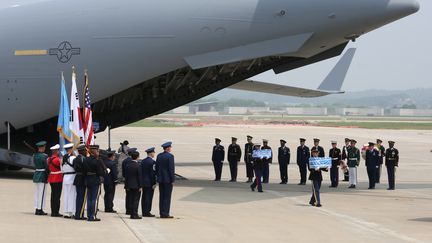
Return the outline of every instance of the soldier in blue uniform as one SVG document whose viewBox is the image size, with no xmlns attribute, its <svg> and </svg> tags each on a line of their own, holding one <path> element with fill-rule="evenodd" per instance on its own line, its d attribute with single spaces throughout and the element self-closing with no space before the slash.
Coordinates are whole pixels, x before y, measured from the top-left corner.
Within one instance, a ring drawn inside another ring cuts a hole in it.
<svg viewBox="0 0 432 243">
<path fill-rule="evenodd" d="M 383 141 L 381 139 L 377 139 L 376 142 L 376 149 L 378 150 L 379 154 L 379 163 L 378 167 L 376 171 L 376 175 L 375 177 L 376 183 L 378 183 L 379 185 L 381 176 L 383 161 L 384 163 L 385 151 L 386 151 L 384 146 L 382 144 Z"/>
<path fill-rule="evenodd" d="M 308 163 L 307 165 L 310 172 L 309 178 L 312 182 L 312 195 L 309 204 L 313 206 L 320 207 L 321 207 L 320 192 L 321 184 L 323 179 L 322 175 L 322 171 L 328 171 L 328 169 L 324 168 L 311 168 Z M 311 150 L 312 157 L 319 157 L 319 151 L 316 147 Z"/>
<path fill-rule="evenodd" d="M 240 161 L 241 155 L 241 150 L 240 146 L 236 143 L 238 138 L 232 137 L 232 142 L 229 146 L 228 149 L 228 153 L 227 158 L 229 163 L 230 169 L 231 178 L 230 182 L 236 182 L 237 178 L 238 166 L 238 162 Z"/>
<path fill-rule="evenodd" d="M 130 211 L 130 219 L 142 219 L 138 214 L 139 200 L 140 202 L 142 187 L 142 172 L 141 167 L 138 160 L 139 156 L 139 151 L 134 151 L 130 152 L 131 160 L 132 161 L 128 162 L 125 168 L 126 169 L 125 174 L 125 187 L 128 192 L 129 196 L 129 205 L 128 207 Z"/>
<path fill-rule="evenodd" d="M 264 164 L 263 159 L 259 158 L 253 158 L 253 164 L 255 175 L 255 179 L 253 183 L 253 184 L 250 185 L 251 190 L 254 191 L 258 186 L 258 192 L 263 192 L 262 185 L 262 180 L 261 182 L 264 166 Z M 260 145 L 258 144 L 254 144 L 252 153 L 255 150 L 260 150 Z"/>
<path fill-rule="evenodd" d="M 313 150 L 311 149 L 316 149 L 318 152 L 318 157 L 325 157 L 325 152 L 323 148 L 324 147 L 322 147 L 319 145 L 320 139 L 316 138 L 312 139 L 314 140 L 314 146 L 310 149 Z"/>
<path fill-rule="evenodd" d="M 90 152 L 90 156 L 84 160 L 85 171 L 86 171 L 85 183 L 87 191 L 87 213 L 88 221 L 100 221 L 100 219 L 96 218 L 97 210 L 97 200 L 100 187 L 101 183 L 101 179 L 105 173 L 102 160 L 100 160 L 99 147 L 98 145 L 89 145 Z"/>
<path fill-rule="evenodd" d="M 87 193 L 85 183 L 86 173 L 84 164 L 84 160 L 85 160 L 87 156 L 87 152 L 86 147 L 83 143 L 77 147 L 77 149 L 79 154 L 78 155 L 73 161 L 74 171 L 75 169 L 76 175 L 74 180 L 74 184 L 76 188 L 77 193 L 76 202 L 76 206 L 75 219 L 78 220 L 84 220 L 88 219 L 84 217 L 85 206 L 86 202 Z"/>
<path fill-rule="evenodd" d="M 395 142 L 393 141 L 388 141 L 390 147 L 386 150 L 385 155 L 385 164 L 387 168 L 388 179 L 389 187 L 387 190 L 394 190 L 395 188 L 395 171 L 397 166 L 398 168 L 399 158 L 399 152 L 394 146 Z"/>
<path fill-rule="evenodd" d="M 244 159 L 246 167 L 246 173 L 247 179 L 246 183 L 249 183 L 253 181 L 254 173 L 254 168 L 253 163 L 252 152 L 254 145 L 252 141 L 253 137 L 249 135 L 247 135 L 247 143 L 245 144 L 244 155 Z"/>
<path fill-rule="evenodd" d="M 114 205 L 113 201 L 115 196 L 115 192 L 116 186 L 118 182 L 118 174 L 117 167 L 118 169 L 117 163 L 113 160 L 115 160 L 115 151 L 109 150 L 107 151 L 106 152 L 106 157 L 103 162 L 104 162 L 106 167 L 109 169 L 110 173 L 106 173 L 104 177 L 104 193 L 105 191 L 104 198 L 105 212 L 108 213 L 116 213 L 118 212 L 114 210 Z"/>
<path fill-rule="evenodd" d="M 332 147 L 329 151 L 329 157 L 331 158 L 332 162 L 332 166 L 330 170 L 330 177 L 331 183 L 330 187 L 335 188 L 338 186 L 339 178 L 339 165 L 341 160 L 341 156 L 342 154 L 340 149 L 338 148 L 337 147 L 337 143 L 336 141 L 332 141 L 331 143 Z"/>
<path fill-rule="evenodd" d="M 286 141 L 282 139 L 280 141 L 281 146 L 278 149 L 278 158 L 280 174 L 281 181 L 280 184 L 287 184 L 288 180 L 288 166 L 290 162 L 290 150 L 286 145 Z"/>
<path fill-rule="evenodd" d="M 369 146 L 367 151 L 366 152 L 366 157 L 365 164 L 366 164 L 369 181 L 369 185 L 368 189 L 375 189 L 376 179 L 375 179 L 377 167 L 379 166 L 379 151 L 374 147 L 376 143 L 370 142 L 369 141 Z"/>
<path fill-rule="evenodd" d="M 213 164 L 215 173 L 215 181 L 220 181 L 221 179 L 223 164 L 225 153 L 224 147 L 219 143 L 221 143 L 221 139 L 217 138 L 215 138 L 215 146 L 213 146 L 212 159 Z"/>
<path fill-rule="evenodd" d="M 172 142 L 167 142 L 161 145 L 164 151 L 158 155 L 156 161 L 156 169 L 157 181 L 159 184 L 159 190 L 160 196 L 159 200 L 160 218 L 174 218 L 170 214 L 171 199 L 173 188 L 173 184 L 175 181 L 175 167 L 174 156 L 171 154 Z"/>
<path fill-rule="evenodd" d="M 141 161 L 142 179 L 142 199 L 141 203 L 142 207 L 142 213 L 143 217 L 155 217 L 155 215 L 151 214 L 152 204 L 154 194 L 154 190 L 156 186 L 156 167 L 154 158 L 155 156 L 155 148 L 153 147 L 146 150 L 147 157 Z"/>
<path fill-rule="evenodd" d="M 263 139 L 263 145 L 261 148 L 261 150 L 270 150 L 271 152 L 271 157 L 269 158 L 264 158 L 262 159 L 263 165 L 263 183 L 269 183 L 270 171 L 270 165 L 272 162 L 272 156 L 273 156 L 271 147 L 269 146 L 268 145 L 268 141 L 267 139 Z"/>
<path fill-rule="evenodd" d="M 309 161 L 310 153 L 309 154 L 309 149 L 305 144 L 306 139 L 302 138 L 300 138 L 300 146 L 297 147 L 297 164 L 299 167 L 300 175 L 301 179 L 299 184 L 297 185 L 304 185 L 306 184 L 307 170 L 307 165 Z"/>
<path fill-rule="evenodd" d="M 48 156 L 45 152 L 46 148 L 46 141 L 41 141 L 36 143 L 37 151 L 34 155 L 33 158 L 35 166 L 35 172 L 33 176 L 33 181 L 36 187 L 35 194 L 35 205 L 34 203 L 35 211 L 35 215 L 48 215 L 43 210 L 45 205 L 46 191 L 46 187 L 48 175 L 48 163 L 47 165 Z"/>
<path fill-rule="evenodd" d="M 126 180 L 125 176 L 125 171 L 128 164 L 129 163 L 132 161 L 131 154 L 132 153 L 137 152 L 137 148 L 129 148 L 128 150 L 127 148 L 128 157 L 122 161 L 122 177 Z M 131 213 L 131 211 L 129 207 L 130 203 L 130 197 L 129 190 L 126 189 L 126 186 L 124 187 L 125 191 L 125 201 L 126 215 L 130 215 Z"/>
</svg>

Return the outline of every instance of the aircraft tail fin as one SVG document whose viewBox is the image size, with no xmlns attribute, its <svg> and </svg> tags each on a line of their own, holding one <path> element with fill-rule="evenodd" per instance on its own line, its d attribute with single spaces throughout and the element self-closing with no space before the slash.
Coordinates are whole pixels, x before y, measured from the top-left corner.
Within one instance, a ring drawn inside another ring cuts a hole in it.
<svg viewBox="0 0 432 243">
<path fill-rule="evenodd" d="M 351 48 L 346 51 L 346 52 L 336 65 L 331 71 L 318 88 L 318 90 L 323 91 L 328 91 L 332 93 L 336 93 L 341 92 L 341 89 L 347 73 L 350 66 L 356 50 L 355 48 Z"/>
</svg>

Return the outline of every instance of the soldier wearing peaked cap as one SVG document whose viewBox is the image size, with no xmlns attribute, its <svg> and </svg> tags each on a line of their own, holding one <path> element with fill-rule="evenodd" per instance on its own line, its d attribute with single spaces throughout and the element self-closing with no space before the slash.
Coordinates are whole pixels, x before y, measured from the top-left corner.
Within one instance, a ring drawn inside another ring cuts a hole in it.
<svg viewBox="0 0 432 243">
<path fill-rule="evenodd" d="M 379 152 L 375 147 L 375 143 L 371 142 L 369 142 L 369 146 L 366 152 L 366 158 L 365 162 L 369 179 L 369 188 L 367 189 L 375 189 L 376 177 L 375 179 L 377 167 L 379 166 Z"/>
<path fill-rule="evenodd" d="M 350 144 L 351 140 L 349 138 L 345 138 L 345 146 L 343 146 L 342 151 L 342 160 L 343 160 L 345 164 L 347 164 L 348 152 L 349 147 L 350 149 Z M 342 181 L 349 181 L 349 173 L 348 166 L 346 166 L 346 169 L 344 171 L 344 180 Z"/>
<path fill-rule="evenodd" d="M 62 191 L 62 186 L 63 176 L 61 170 L 61 161 L 59 153 L 60 146 L 58 144 L 50 148 L 52 155 L 48 160 L 48 164 L 50 173 L 48 177 L 48 183 L 50 183 L 51 189 L 51 217 L 60 217 L 64 216 L 59 213 L 60 205 L 60 199 Z"/>
<path fill-rule="evenodd" d="M 77 147 L 78 153 L 77 157 L 73 161 L 73 166 L 76 173 L 73 184 L 76 188 L 77 196 L 76 194 L 75 219 L 78 220 L 85 220 L 88 219 L 84 217 L 85 206 L 86 202 L 86 197 L 87 193 L 85 183 L 86 172 L 85 170 L 84 161 L 87 157 L 87 150 L 85 145 L 83 143 Z"/>
<path fill-rule="evenodd" d="M 388 180 L 389 186 L 388 190 L 394 190 L 395 188 L 395 177 L 396 167 L 398 167 L 399 159 L 399 152 L 394 146 L 395 142 L 393 141 L 389 141 L 389 147 L 386 151 L 385 156 L 385 164 L 387 168 Z"/>
<path fill-rule="evenodd" d="M 329 157 L 331 158 L 332 162 L 332 166 L 330 170 L 330 174 L 331 186 L 329 186 L 335 188 L 338 186 L 339 178 L 339 164 L 341 160 L 341 156 L 342 154 L 340 149 L 338 148 L 337 147 L 337 143 L 336 141 L 332 141 L 331 143 L 332 147 L 329 151 Z"/>
<path fill-rule="evenodd" d="M 286 145 L 286 141 L 282 139 L 281 138 L 280 143 L 281 145 L 278 150 L 278 158 L 280 174 L 281 182 L 280 184 L 287 184 L 288 180 L 288 166 L 290 162 L 290 150 Z"/>
<path fill-rule="evenodd" d="M 313 145 L 312 149 L 316 149 L 318 152 L 318 157 L 325 157 L 325 153 L 323 147 L 322 147 L 319 145 L 320 139 L 316 138 L 314 138 L 314 147 Z"/>
<path fill-rule="evenodd" d="M 249 135 L 247 137 L 247 142 L 244 147 L 245 147 L 244 152 L 244 159 L 246 167 L 246 175 L 247 179 L 246 183 L 248 183 L 252 182 L 254 175 L 254 170 L 252 154 L 253 148 L 254 145 L 252 141 L 253 137 Z"/>
<path fill-rule="evenodd" d="M 73 151 L 74 147 L 74 143 L 69 143 L 64 146 L 64 149 L 66 149 L 66 153 L 63 157 L 62 162 L 63 184 L 63 190 L 62 188 L 63 193 L 64 215 L 65 218 L 74 218 L 76 206 L 76 186 L 73 185 L 76 174 L 73 164 L 73 162 L 76 157 Z"/>
<path fill-rule="evenodd" d="M 139 201 L 141 197 L 142 185 L 142 172 L 141 167 L 138 160 L 139 156 L 139 151 L 131 151 L 130 154 L 132 160 L 127 165 L 125 169 L 125 187 L 128 191 L 129 197 L 129 205 L 128 207 L 130 211 L 130 219 L 140 219 L 142 218 L 138 215 Z"/>
<path fill-rule="evenodd" d="M 174 217 L 170 215 L 171 198 L 173 189 L 173 185 L 175 181 L 175 166 L 174 157 L 171 153 L 172 147 L 172 142 L 167 142 L 161 145 L 164 151 L 157 156 L 156 163 L 156 167 L 157 181 L 159 184 L 159 192 L 160 196 L 159 200 L 160 218 L 167 218 L 169 219 Z"/>
<path fill-rule="evenodd" d="M 222 141 L 218 138 L 216 138 L 215 141 L 215 145 L 213 146 L 212 159 L 213 164 L 215 173 L 215 181 L 220 181 L 221 179 L 223 164 L 225 153 L 224 147 L 220 144 L 221 142 Z"/>
<path fill-rule="evenodd" d="M 383 141 L 381 139 L 377 139 L 376 141 L 376 145 L 375 146 L 379 153 L 379 163 L 378 168 L 377 168 L 375 177 L 376 183 L 380 183 L 381 174 L 382 170 L 382 166 L 384 161 L 385 153 L 385 148 L 382 144 Z"/>
<path fill-rule="evenodd" d="M 264 168 L 264 165 L 263 158 L 260 158 L 256 157 L 258 158 L 253 158 L 253 165 L 255 174 L 255 178 L 254 182 L 250 185 L 251 190 L 254 191 L 256 187 L 258 190 L 258 192 L 263 192 L 262 185 L 262 180 L 261 182 L 262 177 L 262 173 Z M 254 144 L 253 149 L 253 151 L 261 149 L 259 144 Z"/>
<path fill-rule="evenodd" d="M 262 159 L 263 165 L 263 183 L 267 183 L 269 182 L 270 172 L 270 165 L 272 162 L 272 149 L 269 145 L 268 147 L 268 141 L 267 139 L 263 139 L 263 145 L 261 148 L 261 150 L 270 150 L 271 155 L 270 158 L 264 158 Z"/>
<path fill-rule="evenodd" d="M 48 215 L 44 211 L 45 202 L 46 194 L 46 186 L 48 174 L 48 167 L 47 162 L 48 156 L 45 152 L 46 148 L 46 141 L 41 141 L 36 144 L 37 148 L 37 152 L 33 156 L 33 158 L 36 170 L 33 176 L 33 181 L 35 185 L 36 190 L 35 191 L 35 200 L 34 204 L 35 210 L 35 215 Z"/>
<path fill-rule="evenodd" d="M 229 145 L 228 150 L 227 158 L 229 163 L 230 169 L 231 178 L 230 182 L 236 182 L 237 178 L 238 166 L 238 162 L 240 161 L 241 155 L 241 149 L 239 145 L 237 143 L 237 138 L 233 137 L 232 138 L 232 143 Z"/>
<path fill-rule="evenodd" d="M 302 138 L 300 138 L 300 146 L 297 147 L 297 165 L 299 166 L 299 170 L 301 179 L 299 184 L 297 185 L 304 185 L 306 184 L 307 170 L 307 165 L 309 161 L 310 154 L 309 149 L 305 144 L 306 139 Z"/>
<path fill-rule="evenodd" d="M 142 213 L 143 217 L 153 217 L 156 215 L 151 214 L 153 195 L 154 197 L 154 192 L 156 185 L 156 167 L 154 157 L 155 159 L 155 148 L 153 147 L 146 150 L 147 157 L 141 161 L 142 179 L 142 198 L 141 202 L 142 208 Z"/>
<path fill-rule="evenodd" d="M 87 211 L 88 221 L 101 221 L 96 217 L 97 213 L 97 200 L 98 200 L 101 181 L 105 173 L 103 163 L 100 159 L 100 153 L 98 145 L 89 145 L 90 152 L 90 156 L 85 159 L 84 163 L 86 174 L 85 182 L 87 191 Z"/>
<path fill-rule="evenodd" d="M 114 202 L 115 192 L 116 186 L 118 182 L 118 173 L 117 169 L 118 167 L 116 162 L 115 161 L 115 151 L 110 150 L 106 150 L 106 155 L 103 161 L 106 167 L 110 172 L 109 173 L 105 173 L 104 178 L 104 200 L 105 212 L 110 213 L 117 213 L 114 209 L 114 205 L 113 200 Z"/>
<path fill-rule="evenodd" d="M 312 182 L 312 195 L 310 200 L 309 203 L 311 206 L 321 207 L 320 192 L 320 190 L 323 178 L 322 175 L 322 171 L 328 171 L 328 169 L 326 168 L 311 168 L 309 164 L 309 162 L 307 165 L 310 172 L 309 178 Z M 314 147 L 311 151 L 312 157 L 319 157 L 319 151 L 315 148 Z"/>
</svg>

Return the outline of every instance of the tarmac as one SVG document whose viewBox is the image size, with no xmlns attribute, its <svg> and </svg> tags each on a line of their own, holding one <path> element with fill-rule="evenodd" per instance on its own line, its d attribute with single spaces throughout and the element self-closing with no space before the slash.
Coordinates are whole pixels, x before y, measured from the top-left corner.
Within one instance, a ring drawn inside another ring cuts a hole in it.
<svg viewBox="0 0 432 243">
<path fill-rule="evenodd" d="M 176 172 L 188 179 L 175 182 L 171 212 L 175 219 L 145 218 L 141 220 L 131 220 L 125 215 L 123 185 L 118 185 L 114 204 L 118 214 L 105 214 L 101 196 L 99 217 L 102 222 L 86 222 L 46 216 L 35 216 L 33 206 L 34 186 L 31 180 L 32 172 L 27 170 L 0 172 L 0 232 L 0 242 L 188 242 L 234 242 L 373 242 L 432 242 L 432 163 L 430 158 L 432 146 L 432 131 L 373 130 L 346 128 L 326 128 L 302 126 L 235 126 L 180 127 L 176 128 L 143 128 L 125 127 L 111 130 L 112 147 L 117 149 L 120 141 L 127 139 L 132 147 L 137 147 L 142 153 L 148 147 L 155 146 L 160 153 L 159 145 L 168 140 L 173 141 L 173 151 L 176 161 Z M 358 171 L 359 179 L 358 189 L 347 189 L 347 182 L 341 182 L 337 189 L 329 188 L 329 173 L 324 173 L 321 200 L 324 207 L 318 208 L 307 205 L 311 195 L 310 181 L 306 186 L 298 186 L 299 178 L 298 168 L 295 162 L 295 153 L 299 137 L 305 137 L 310 147 L 314 137 L 320 138 L 327 154 L 331 140 L 337 140 L 341 148 L 345 137 L 355 138 L 360 145 L 376 139 L 395 140 L 400 153 L 400 166 L 397 171 L 396 191 L 387 191 L 387 174 L 384 166 L 381 181 L 376 190 L 367 190 L 367 175 L 363 159 Z M 251 192 L 245 178 L 245 167 L 243 161 L 239 167 L 239 183 L 229 183 L 229 167 L 224 163 L 223 182 L 214 182 L 214 173 L 210 160 L 214 137 L 220 137 L 226 149 L 233 135 L 238 137 L 241 147 L 245 143 L 246 135 L 253 135 L 255 143 L 264 138 L 270 140 L 269 145 L 276 151 L 281 138 L 287 140 L 292 153 L 288 185 L 279 185 L 279 172 L 276 158 L 271 167 L 270 184 L 264 184 L 264 193 Z M 106 148 L 108 144 L 106 132 L 97 134 L 96 142 Z M 156 189 L 152 212 L 158 215 L 158 193 Z M 48 190 L 46 212 L 50 211 Z"/>
</svg>

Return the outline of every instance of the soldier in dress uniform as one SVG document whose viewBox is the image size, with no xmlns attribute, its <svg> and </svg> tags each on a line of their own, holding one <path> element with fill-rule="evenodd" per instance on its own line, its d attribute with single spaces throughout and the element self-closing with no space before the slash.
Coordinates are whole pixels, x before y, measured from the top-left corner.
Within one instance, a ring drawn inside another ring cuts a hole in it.
<svg viewBox="0 0 432 243">
<path fill-rule="evenodd" d="M 290 162 L 290 150 L 286 145 L 286 141 L 282 139 L 280 141 L 280 145 L 281 145 L 278 149 L 278 158 L 280 174 L 281 181 L 280 184 L 287 184 L 288 180 L 288 166 Z"/>
<path fill-rule="evenodd" d="M 366 156 L 365 163 L 367 170 L 369 181 L 369 188 L 367 189 L 375 189 L 376 180 L 375 175 L 376 177 L 376 171 L 379 165 L 379 158 L 380 158 L 378 149 L 375 148 L 375 143 L 371 142 L 369 142 L 369 146 L 366 152 Z"/>
<path fill-rule="evenodd" d="M 322 147 L 319 145 L 320 139 L 316 138 L 312 139 L 314 140 L 314 147 L 313 145 L 312 149 L 316 149 L 318 152 L 318 157 L 325 157 L 325 152 L 323 148 L 324 147 Z"/>
<path fill-rule="evenodd" d="M 256 157 L 258 158 L 253 158 L 253 165 L 255 174 L 255 178 L 254 182 L 250 185 L 251 190 L 254 191 L 258 186 L 258 192 L 263 192 L 262 185 L 262 180 L 261 182 L 262 177 L 262 173 L 264 168 L 264 164 L 263 159 Z M 260 145 L 258 144 L 254 144 L 253 148 L 253 152 L 255 150 L 260 150 Z"/>
<path fill-rule="evenodd" d="M 141 203 L 142 207 L 142 213 L 143 217 L 155 217 L 155 215 L 151 214 L 152 204 L 154 193 L 156 186 L 156 167 L 154 158 L 155 156 L 155 148 L 153 147 L 146 150 L 147 158 L 141 161 L 142 179 L 142 199 Z"/>
<path fill-rule="evenodd" d="M 59 213 L 60 207 L 60 199 L 62 191 L 62 186 L 63 176 L 61 170 L 61 160 L 59 156 L 59 151 L 60 147 L 58 144 L 50 148 L 52 154 L 48 161 L 48 165 L 50 173 L 48 177 L 48 183 L 50 183 L 51 189 L 51 217 L 60 217 L 64 216 Z"/>
<path fill-rule="evenodd" d="M 127 166 L 132 160 L 130 155 L 138 150 L 136 149 L 138 148 L 130 148 L 127 150 L 128 156 L 122 162 L 122 176 L 124 180 L 126 180 L 125 175 L 126 177 L 125 171 Z M 124 187 L 125 191 L 125 203 L 126 215 L 130 215 L 131 213 L 129 206 L 130 204 L 129 200 L 130 200 L 129 190 L 126 189 L 126 186 Z"/>
<path fill-rule="evenodd" d="M 125 187 L 128 192 L 130 197 L 129 200 L 130 218 L 133 219 L 142 219 L 138 214 L 139 200 L 140 202 L 142 187 L 142 173 L 141 166 L 138 160 L 139 156 L 139 151 L 135 151 L 130 153 L 131 159 L 132 159 L 127 165 L 125 169 Z"/>
<path fill-rule="evenodd" d="M 348 157 L 348 149 L 350 146 L 351 140 L 349 138 L 345 138 L 345 145 L 342 150 L 342 160 L 346 162 L 344 163 L 348 163 L 347 159 Z M 342 181 L 349 181 L 349 171 L 348 166 L 347 168 L 344 172 L 344 180 Z"/>
<path fill-rule="evenodd" d="M 156 169 L 157 181 L 159 184 L 159 192 L 160 196 L 159 200 L 160 218 L 164 218 L 168 219 L 175 218 L 170 215 L 170 211 L 171 199 L 173 189 L 173 185 L 175 181 L 175 166 L 174 157 L 171 153 L 172 146 L 172 142 L 167 142 L 161 145 L 164 151 L 157 156 L 156 163 Z"/>
<path fill-rule="evenodd" d="M 332 162 L 332 166 L 330 170 L 330 177 L 331 183 L 330 187 L 335 188 L 338 186 L 339 178 L 339 164 L 341 160 L 341 156 L 342 154 L 340 149 L 338 148 L 337 147 L 337 143 L 336 141 L 332 141 L 331 143 L 332 147 L 329 151 L 329 157 L 331 158 Z"/>
<path fill-rule="evenodd" d="M 246 175 L 248 179 L 247 179 L 246 183 L 251 183 L 253 180 L 254 174 L 254 170 L 252 154 L 253 147 L 254 145 L 252 141 L 253 137 L 249 135 L 247 137 L 247 142 L 245 145 L 245 150 L 244 159 L 246 167 Z"/>
<path fill-rule="evenodd" d="M 215 138 L 215 146 L 213 146 L 212 159 L 213 164 L 215 173 L 215 181 L 220 181 L 221 179 L 223 164 L 225 153 L 224 147 L 219 143 L 221 143 L 221 139 L 217 138 Z"/>
<path fill-rule="evenodd" d="M 114 205 L 113 200 L 114 202 L 115 192 L 116 186 L 118 182 L 118 174 L 117 167 L 118 169 L 117 163 L 113 160 L 115 160 L 115 151 L 110 150 L 106 150 L 106 157 L 103 161 L 105 165 L 110 171 L 110 173 L 105 173 L 104 178 L 104 202 L 105 210 L 103 210 L 107 213 L 116 213 L 118 212 L 114 210 Z"/>
<path fill-rule="evenodd" d="M 87 193 L 87 213 L 88 221 L 101 221 L 96 217 L 97 211 L 97 203 L 99 191 L 101 183 L 101 179 L 105 174 L 103 163 L 100 159 L 99 152 L 99 145 L 89 145 L 90 152 L 90 156 L 84 160 L 84 164 L 86 173 L 85 182 Z"/>
<path fill-rule="evenodd" d="M 81 144 L 77 147 L 78 153 L 77 157 L 73 161 L 73 166 L 76 173 L 73 184 L 76 188 L 77 195 L 76 198 L 76 203 L 75 220 L 87 220 L 84 216 L 85 207 L 87 194 L 85 183 L 86 172 L 85 170 L 84 161 L 87 157 L 87 150 L 85 144 Z"/>
<path fill-rule="evenodd" d="M 309 149 L 305 144 L 306 139 L 302 138 L 300 138 L 300 146 L 297 147 L 297 164 L 299 167 L 300 175 L 301 179 L 299 184 L 297 185 L 304 185 L 306 184 L 307 170 L 307 165 L 309 161 L 310 153 L 309 154 Z"/>
<path fill-rule="evenodd" d="M 376 178 L 376 183 L 378 183 L 379 185 L 381 176 L 383 161 L 384 163 L 385 151 L 386 151 L 384 146 L 382 144 L 383 141 L 381 139 L 377 139 L 376 142 L 376 149 L 378 149 L 379 153 L 379 165 L 376 171 L 375 180 Z"/>
<path fill-rule="evenodd" d="M 36 190 L 35 191 L 35 205 L 34 203 L 35 211 L 35 215 L 48 215 L 44 211 L 45 202 L 46 194 L 46 188 L 48 173 L 48 167 L 47 162 L 48 156 L 45 152 L 46 148 L 46 141 L 41 141 L 36 143 L 37 151 L 33 156 L 35 167 L 35 172 L 33 176 L 33 182 L 35 185 Z"/>
<path fill-rule="evenodd" d="M 322 171 L 328 171 L 328 169 L 320 168 L 311 168 L 308 163 L 307 165 L 310 172 L 309 178 L 312 182 L 312 195 L 309 204 L 313 206 L 320 207 L 321 207 L 320 192 L 321 184 L 323 179 L 322 175 Z M 311 150 L 311 156 L 314 157 L 319 157 L 319 151 L 316 147 Z"/>
<path fill-rule="evenodd" d="M 356 140 L 352 139 L 350 145 L 350 146 L 347 150 L 347 163 L 349 170 L 349 182 L 350 186 L 347 188 L 352 188 L 350 189 L 356 188 L 357 180 L 357 167 L 359 166 L 360 160 L 360 151 L 359 149 L 355 147 L 357 142 Z"/>
<path fill-rule="evenodd" d="M 388 190 L 394 190 L 395 188 L 395 177 L 396 167 L 398 167 L 399 159 L 399 151 L 395 148 L 394 147 L 395 142 L 393 141 L 388 141 L 390 147 L 386 150 L 385 155 L 385 164 L 387 168 L 387 170 L 389 186 Z"/>
<path fill-rule="evenodd" d="M 76 157 L 73 150 L 74 148 L 74 143 L 70 143 L 63 146 L 67 153 L 63 156 L 62 162 L 63 184 L 63 192 L 64 214 L 64 218 L 74 218 L 76 210 L 76 187 L 73 185 L 76 174 L 75 170 L 73 166 L 73 161 Z"/>
<path fill-rule="evenodd" d="M 228 150 L 228 160 L 230 168 L 231 178 L 230 182 L 236 182 L 237 178 L 238 164 L 240 160 L 241 156 L 241 149 L 239 145 L 237 143 L 237 138 L 233 137 L 232 138 L 232 143 L 229 145 Z"/>
<path fill-rule="evenodd" d="M 270 150 L 271 154 L 271 157 L 269 158 L 264 158 L 262 159 L 263 165 L 263 183 L 269 183 L 270 171 L 270 165 L 272 162 L 272 157 L 273 155 L 272 150 L 270 146 L 268 146 L 268 141 L 267 139 L 263 139 L 263 145 L 261 148 L 261 150 Z"/>
</svg>

